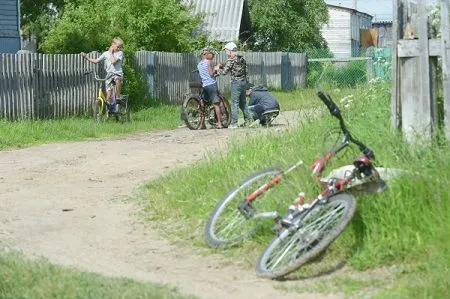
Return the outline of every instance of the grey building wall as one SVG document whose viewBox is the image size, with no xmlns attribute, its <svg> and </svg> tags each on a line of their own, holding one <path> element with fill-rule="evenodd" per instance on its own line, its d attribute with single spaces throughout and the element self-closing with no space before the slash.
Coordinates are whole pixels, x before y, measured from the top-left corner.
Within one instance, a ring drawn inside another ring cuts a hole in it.
<svg viewBox="0 0 450 299">
<path fill-rule="evenodd" d="M 385 22 L 374 22 L 372 26 L 378 30 L 378 47 L 381 48 L 388 47 L 392 47 L 393 42 L 392 23 L 392 22 L 387 21 Z"/>
<path fill-rule="evenodd" d="M 20 19 L 19 0 L 0 0 L 0 53 L 15 53 L 21 49 L 20 28 Z"/>
<path fill-rule="evenodd" d="M 350 8 L 328 5 L 329 17 L 329 23 L 323 26 L 321 31 L 323 36 L 327 42 L 330 49 L 336 58 L 343 58 L 359 56 L 360 38 L 360 29 L 367 29 L 372 27 L 372 16 Z"/>
</svg>

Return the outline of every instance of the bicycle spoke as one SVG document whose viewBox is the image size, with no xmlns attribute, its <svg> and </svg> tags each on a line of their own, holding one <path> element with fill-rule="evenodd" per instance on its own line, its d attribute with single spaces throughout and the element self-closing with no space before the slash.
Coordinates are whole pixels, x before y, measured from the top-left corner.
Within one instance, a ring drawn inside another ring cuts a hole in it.
<svg viewBox="0 0 450 299">
<path fill-rule="evenodd" d="M 261 219 L 255 219 L 246 217 L 238 208 L 244 198 L 255 191 L 261 186 L 266 183 L 275 175 L 279 173 L 279 169 L 269 169 L 248 178 L 229 193 L 222 198 L 218 203 L 212 213 L 205 227 L 205 236 L 210 245 L 215 246 L 230 246 L 244 239 L 253 233 L 263 223 Z M 252 213 L 257 212 L 262 213 L 277 210 L 272 207 L 278 202 L 270 196 L 266 195 L 271 193 L 266 191 L 266 194 L 259 196 L 258 199 L 251 203 L 250 209 Z"/>
<path fill-rule="evenodd" d="M 340 223 L 345 214 L 347 207 L 344 203 L 337 202 L 329 205 L 320 206 L 316 207 L 317 211 L 312 210 L 310 215 L 307 215 L 305 224 L 298 230 L 294 232 L 284 231 L 279 238 L 279 242 L 276 247 L 267 257 L 265 266 L 268 271 L 275 271 L 289 267 L 290 264 L 294 264 L 299 258 L 315 248 L 319 244 L 323 237 L 327 235 L 334 227 Z"/>
</svg>

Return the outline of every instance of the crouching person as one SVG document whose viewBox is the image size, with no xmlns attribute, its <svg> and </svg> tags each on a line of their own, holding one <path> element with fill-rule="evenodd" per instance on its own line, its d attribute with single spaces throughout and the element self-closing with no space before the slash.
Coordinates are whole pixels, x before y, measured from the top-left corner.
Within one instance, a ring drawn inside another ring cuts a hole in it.
<svg viewBox="0 0 450 299">
<path fill-rule="evenodd" d="M 268 91 L 267 87 L 261 86 L 255 86 L 249 82 L 246 89 L 246 94 L 249 98 L 248 109 L 254 120 L 257 121 L 259 120 L 260 125 L 268 126 L 279 113 L 280 107 L 278 102 L 274 96 Z"/>
</svg>

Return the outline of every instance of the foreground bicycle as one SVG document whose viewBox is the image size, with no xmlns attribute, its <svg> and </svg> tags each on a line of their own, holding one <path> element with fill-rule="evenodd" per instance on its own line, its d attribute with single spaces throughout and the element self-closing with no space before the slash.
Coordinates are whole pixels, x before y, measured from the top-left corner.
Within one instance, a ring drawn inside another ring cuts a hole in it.
<svg viewBox="0 0 450 299">
<path fill-rule="evenodd" d="M 361 142 L 352 136 L 345 124 L 339 109 L 329 96 L 322 92 L 318 92 L 318 96 L 328 108 L 331 114 L 339 120 L 340 128 L 344 136 L 340 144 L 312 163 L 312 173 L 323 188 L 317 196 L 305 203 L 305 193 L 299 193 L 285 215 L 281 216 L 278 212 L 279 201 L 273 198 L 287 198 L 288 194 L 278 194 L 285 191 L 292 193 L 292 187 L 296 188 L 296 184 L 285 182 L 287 175 L 304 163 L 300 161 L 286 169 L 274 168 L 266 169 L 247 178 L 219 201 L 208 219 L 205 229 L 205 236 L 208 243 L 214 247 L 221 247 L 232 246 L 249 237 L 262 225 L 264 219 L 274 219 L 277 234 L 263 251 L 257 261 L 256 270 L 258 276 L 269 278 L 280 278 L 296 270 L 326 249 L 344 230 L 354 216 L 356 208 L 356 200 L 350 191 L 369 192 L 379 192 L 386 189 L 386 179 L 393 177 L 397 174 L 395 169 L 381 168 L 375 168 L 372 162 L 375 158 L 374 152 Z M 352 143 L 357 145 L 362 154 L 354 159 L 353 164 L 339 168 L 333 171 L 326 177 L 320 177 L 329 161 Z M 287 184 L 293 184 L 286 191 L 281 187 Z"/>
<path fill-rule="evenodd" d="M 182 105 L 182 111 L 183 119 L 188 128 L 192 130 L 197 130 L 201 128 L 203 124 L 207 124 L 213 128 L 217 127 L 217 118 L 214 106 L 211 102 L 205 100 L 203 87 L 201 82 L 190 82 L 189 87 L 197 90 L 197 93 L 189 94 L 184 101 Z M 222 115 L 222 126 L 227 127 L 231 124 L 231 109 L 229 101 L 221 94 L 219 94 L 220 101 L 219 104 Z M 190 73 L 199 72 L 195 70 Z"/>
<path fill-rule="evenodd" d="M 92 106 L 93 116 L 95 120 L 99 122 L 107 119 L 109 115 L 113 115 L 116 121 L 125 122 L 130 122 L 132 117 L 131 111 L 128 102 L 128 95 L 122 95 L 121 98 L 116 98 L 116 88 L 114 80 L 110 83 L 114 86 L 112 88 L 111 103 L 113 104 L 108 104 L 106 100 L 105 83 L 109 78 L 100 78 L 96 72 L 93 71 L 86 74 L 93 73 L 94 77 L 96 81 L 100 82 L 98 90 L 96 99 L 93 101 Z"/>
</svg>

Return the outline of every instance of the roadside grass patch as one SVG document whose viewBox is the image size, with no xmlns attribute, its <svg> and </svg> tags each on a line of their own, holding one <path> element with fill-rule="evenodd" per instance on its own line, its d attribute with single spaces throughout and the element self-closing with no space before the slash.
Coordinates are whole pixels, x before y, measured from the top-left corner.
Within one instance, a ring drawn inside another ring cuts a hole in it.
<svg viewBox="0 0 450 299">
<path fill-rule="evenodd" d="M 25 257 L 21 254 L 16 252 L 0 252 L 0 265 L 2 273 L 0 281 L 0 298 L 10 299 L 23 298 L 43 299 L 54 298 L 113 299 L 133 299 L 138 298 L 147 299 L 172 299 L 197 298 L 192 296 L 186 296 L 182 295 L 175 289 L 159 284 L 138 282 L 134 279 L 109 277 L 56 265 L 49 263 L 45 259 L 32 260 Z"/>
<path fill-rule="evenodd" d="M 122 135 L 133 133 L 176 128 L 181 124 L 180 120 L 179 107 L 172 105 L 166 105 L 158 104 L 153 107 L 145 108 L 132 113 L 133 122 L 125 123 L 117 123 L 113 116 L 104 122 L 97 123 L 90 117 L 78 117 L 50 120 L 26 120 L 14 121 L 0 120 L 0 150 L 15 148 L 21 148 L 35 145 L 55 142 L 74 141 L 79 141 L 91 138 L 98 138 Z"/>
</svg>

